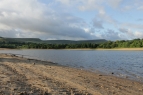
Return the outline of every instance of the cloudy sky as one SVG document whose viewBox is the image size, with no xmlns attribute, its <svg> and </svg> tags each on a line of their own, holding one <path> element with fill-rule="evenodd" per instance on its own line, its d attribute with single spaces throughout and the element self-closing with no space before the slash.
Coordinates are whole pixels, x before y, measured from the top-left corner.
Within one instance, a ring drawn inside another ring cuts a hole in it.
<svg viewBox="0 0 143 95">
<path fill-rule="evenodd" d="M 14 37 L 21 38 L 19 37 L 28 38 L 38 38 L 50 40 L 62 39 L 73 40 L 86 40 L 99 39 L 116 40 L 129 39 L 127 40 L 138 38 L 143 38 L 143 0 L 0 0 L 0 36 L 5 37 Z"/>
</svg>

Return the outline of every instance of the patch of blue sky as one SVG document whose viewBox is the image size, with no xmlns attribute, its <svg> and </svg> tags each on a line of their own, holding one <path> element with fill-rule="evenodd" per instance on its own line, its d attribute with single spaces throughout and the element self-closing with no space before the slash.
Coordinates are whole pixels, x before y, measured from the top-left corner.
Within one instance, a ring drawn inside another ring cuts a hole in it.
<svg viewBox="0 0 143 95">
<path fill-rule="evenodd" d="M 138 22 L 138 18 L 139 19 L 143 18 L 143 12 L 141 12 L 137 10 L 134 10 L 130 11 L 125 12 L 127 13 L 122 13 L 120 17 L 121 21 L 127 22 L 130 23 L 142 23 L 143 25 L 143 22 Z"/>
<path fill-rule="evenodd" d="M 107 7 L 105 9 L 107 14 L 110 16 L 112 16 L 110 17 L 121 23 L 143 23 L 143 22 L 140 22 L 137 20 L 142 19 L 143 19 L 143 12 L 139 10 L 135 9 L 127 10 L 123 11 L 125 10 L 122 8 L 113 8 L 109 6 L 105 5 Z"/>
<path fill-rule="evenodd" d="M 37 0 L 42 3 L 47 4 L 51 3 L 53 0 Z"/>
</svg>

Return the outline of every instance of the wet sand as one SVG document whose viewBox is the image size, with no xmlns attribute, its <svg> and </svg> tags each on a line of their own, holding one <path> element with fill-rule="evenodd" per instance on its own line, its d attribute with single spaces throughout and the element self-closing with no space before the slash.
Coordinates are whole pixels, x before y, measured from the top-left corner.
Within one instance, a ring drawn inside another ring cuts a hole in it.
<svg viewBox="0 0 143 95">
<path fill-rule="evenodd" d="M 72 68 L 64 66 L 59 65 L 55 63 L 44 61 L 19 57 L 11 54 L 0 54 L 0 95 L 142 95 L 143 93 L 143 83 L 123 78 L 119 78 L 114 76 L 101 74 L 99 73 L 95 73 L 88 71 L 80 69 Z"/>
</svg>

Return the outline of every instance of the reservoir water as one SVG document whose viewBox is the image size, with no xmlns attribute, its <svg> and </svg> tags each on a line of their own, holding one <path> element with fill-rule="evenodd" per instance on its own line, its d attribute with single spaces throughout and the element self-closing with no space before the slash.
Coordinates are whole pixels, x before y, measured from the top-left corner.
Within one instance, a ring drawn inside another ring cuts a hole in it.
<svg viewBox="0 0 143 95">
<path fill-rule="evenodd" d="M 29 49 L 31 50 L 0 50 L 0 53 L 8 53 L 24 55 L 24 57 L 38 59 L 43 60 L 50 61 L 63 65 L 72 67 L 85 69 L 88 70 L 95 72 L 98 71 L 108 74 L 113 74 L 117 76 L 128 78 L 135 79 L 139 81 L 143 81 L 143 51 L 118 51 L 114 50 L 110 51 L 106 50 L 35 50 Z"/>
</svg>

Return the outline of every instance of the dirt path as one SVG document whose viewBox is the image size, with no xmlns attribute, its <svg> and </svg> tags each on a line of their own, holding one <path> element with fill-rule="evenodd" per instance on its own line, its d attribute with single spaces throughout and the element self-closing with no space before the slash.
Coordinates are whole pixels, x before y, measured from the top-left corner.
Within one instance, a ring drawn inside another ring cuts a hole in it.
<svg viewBox="0 0 143 95">
<path fill-rule="evenodd" d="M 71 68 L 48 62 L 37 60 L 29 59 L 18 57 L 14 55 L 0 54 L 0 95 L 51 95 L 143 95 L 143 83 L 141 83 L 133 81 L 126 79 L 118 78 L 113 76 L 97 74 L 91 72 L 73 68 Z"/>
</svg>

